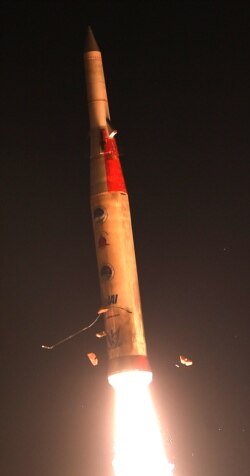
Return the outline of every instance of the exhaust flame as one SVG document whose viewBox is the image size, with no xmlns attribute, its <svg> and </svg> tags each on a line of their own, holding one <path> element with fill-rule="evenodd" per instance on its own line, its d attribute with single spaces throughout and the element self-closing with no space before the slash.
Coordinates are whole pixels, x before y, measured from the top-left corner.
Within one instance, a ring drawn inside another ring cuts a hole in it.
<svg viewBox="0 0 250 476">
<path fill-rule="evenodd" d="M 173 476 L 174 465 L 169 463 L 166 456 L 162 439 L 158 421 L 156 416 L 148 386 L 152 378 L 151 372 L 134 371 L 120 373 L 109 377 L 109 383 L 115 388 L 115 417 L 114 438 L 115 436 L 113 465 L 115 476 Z"/>
</svg>

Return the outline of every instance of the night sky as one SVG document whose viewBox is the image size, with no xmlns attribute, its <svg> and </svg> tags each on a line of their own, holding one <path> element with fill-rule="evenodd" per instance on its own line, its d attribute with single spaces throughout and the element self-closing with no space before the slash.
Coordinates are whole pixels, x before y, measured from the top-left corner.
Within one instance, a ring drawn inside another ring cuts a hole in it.
<svg viewBox="0 0 250 476">
<path fill-rule="evenodd" d="M 249 8 L 247 2 L 171 1 L 165 9 L 156 2 L 71 2 L 1 2 L 1 156 L 0 160 L 1 246 L 1 440 L 0 472 L 2 476 L 111 476 L 113 393 L 106 380 L 107 362 L 105 342 L 95 339 L 101 324 L 53 351 L 43 351 L 40 344 L 51 344 L 93 321 L 100 305 L 99 286 L 89 203 L 89 145 L 88 116 L 82 55 L 86 28 L 90 24 L 102 51 L 112 123 L 119 133 L 117 139 L 130 200 L 148 353 L 154 373 L 152 391 L 168 453 L 176 467 L 175 476 L 250 476 L 249 289 L 250 248 L 249 179 Z M 176 367 L 181 353 L 194 361 L 193 367 Z M 97 352 L 100 364 L 93 368 L 86 357 L 88 351 Z"/>
</svg>

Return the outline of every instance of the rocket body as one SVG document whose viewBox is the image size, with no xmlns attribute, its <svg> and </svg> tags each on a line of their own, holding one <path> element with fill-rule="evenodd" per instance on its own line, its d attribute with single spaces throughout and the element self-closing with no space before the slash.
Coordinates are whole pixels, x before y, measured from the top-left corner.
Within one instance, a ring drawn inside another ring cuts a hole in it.
<svg viewBox="0 0 250 476">
<path fill-rule="evenodd" d="M 101 295 L 101 305 L 108 310 L 104 315 L 104 323 L 106 335 L 109 363 L 108 376 L 130 370 L 150 371 L 147 355 L 144 333 L 135 254 L 128 196 L 122 170 L 115 138 L 116 131 L 111 128 L 109 111 L 101 53 L 90 28 L 89 27 L 85 48 L 84 57 L 90 126 L 90 199 Z"/>
</svg>

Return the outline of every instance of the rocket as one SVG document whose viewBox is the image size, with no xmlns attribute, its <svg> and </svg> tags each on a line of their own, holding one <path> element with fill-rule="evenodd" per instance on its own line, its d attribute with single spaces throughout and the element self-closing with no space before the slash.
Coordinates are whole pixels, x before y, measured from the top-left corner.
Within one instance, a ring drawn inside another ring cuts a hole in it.
<svg viewBox="0 0 250 476">
<path fill-rule="evenodd" d="M 90 27 L 89 26 L 84 51 L 84 59 L 90 127 L 90 202 L 99 277 L 101 296 L 101 305 L 104 311 L 103 315 L 106 338 L 109 364 L 108 369 L 109 380 L 112 385 L 112 376 L 123 372 L 138 371 L 146 372 L 151 380 L 151 371 L 147 355 L 140 298 L 137 270 L 128 195 L 122 169 L 115 137 L 117 132 L 111 125 L 109 109 L 101 53 Z"/>
</svg>

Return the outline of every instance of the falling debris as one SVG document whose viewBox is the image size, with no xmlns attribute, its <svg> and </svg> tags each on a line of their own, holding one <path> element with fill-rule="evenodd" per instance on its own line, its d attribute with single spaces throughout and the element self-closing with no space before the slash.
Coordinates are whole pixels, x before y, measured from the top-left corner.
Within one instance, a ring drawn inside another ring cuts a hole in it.
<svg viewBox="0 0 250 476">
<path fill-rule="evenodd" d="M 183 365 L 188 366 L 189 366 L 193 365 L 193 361 L 187 357 L 182 355 L 180 355 L 180 361 Z"/>
<path fill-rule="evenodd" d="M 106 337 L 106 335 L 107 335 L 105 331 L 103 330 L 104 331 L 100 331 L 96 333 L 96 337 L 101 338 Z"/>
<path fill-rule="evenodd" d="M 97 366 L 98 364 L 98 359 L 95 353 L 91 352 L 86 354 L 88 355 L 87 356 L 90 361 L 91 362 L 93 366 Z"/>
<path fill-rule="evenodd" d="M 97 312 L 98 315 L 106 313 L 108 310 L 107 308 L 100 308 Z"/>
<path fill-rule="evenodd" d="M 179 368 L 181 366 L 179 364 L 175 364 L 175 366 Z"/>
<path fill-rule="evenodd" d="M 106 309 L 102 309 L 98 311 L 97 316 L 91 323 L 78 331 L 55 343 L 55 344 L 48 346 L 50 345 L 43 345 L 41 346 L 42 348 L 47 350 L 51 350 L 58 346 L 75 337 L 92 327 L 98 320 L 103 313 L 106 312 Z"/>
</svg>

